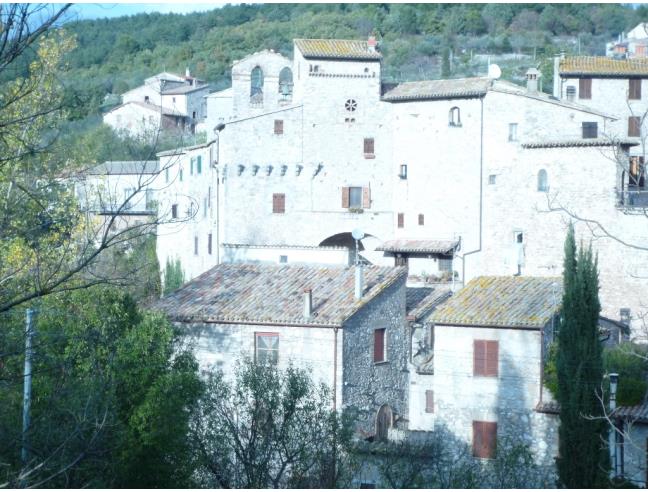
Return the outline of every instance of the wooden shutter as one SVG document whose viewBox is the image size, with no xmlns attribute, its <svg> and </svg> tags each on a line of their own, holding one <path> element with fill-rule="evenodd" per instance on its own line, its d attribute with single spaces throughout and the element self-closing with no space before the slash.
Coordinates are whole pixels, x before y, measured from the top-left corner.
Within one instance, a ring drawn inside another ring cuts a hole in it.
<svg viewBox="0 0 648 492">
<path fill-rule="evenodd" d="M 628 98 L 632 100 L 641 100 L 641 79 L 629 79 L 629 94 Z"/>
<path fill-rule="evenodd" d="M 485 344 L 486 351 L 485 364 L 485 376 L 496 377 L 498 374 L 498 347 L 498 341 L 486 341 Z"/>
<path fill-rule="evenodd" d="M 208 254 L 211 255 L 212 253 L 212 233 L 208 234 Z"/>
<path fill-rule="evenodd" d="M 486 342 L 482 340 L 474 340 L 473 347 L 473 376 L 485 376 L 486 358 Z"/>
<path fill-rule="evenodd" d="M 198 241 L 199 241 L 197 236 L 195 236 L 194 239 L 194 255 L 198 255 Z"/>
<path fill-rule="evenodd" d="M 363 192 L 362 203 L 362 207 L 365 209 L 369 209 L 371 206 L 370 188 L 368 187 L 363 187 L 362 192 Z"/>
<path fill-rule="evenodd" d="M 496 453 L 497 433 L 497 423 L 495 422 L 473 421 L 473 457 L 489 459 L 495 458 Z"/>
<path fill-rule="evenodd" d="M 579 79 L 579 99 L 591 99 L 591 93 L 592 79 Z"/>
<path fill-rule="evenodd" d="M 364 141 L 364 154 L 369 154 L 373 155 L 374 153 L 374 138 L 365 138 Z"/>
<path fill-rule="evenodd" d="M 423 226 L 424 224 L 424 214 L 419 214 L 418 217 L 418 225 Z"/>
<path fill-rule="evenodd" d="M 640 117 L 632 116 L 628 118 L 628 136 L 631 137 L 639 137 L 640 135 Z"/>
<path fill-rule="evenodd" d="M 285 213 L 285 194 L 282 194 L 277 193 L 273 194 L 273 213 Z"/>
<path fill-rule="evenodd" d="M 434 413 L 434 392 L 431 390 L 426 390 L 425 394 L 426 398 L 426 407 L 425 412 L 428 413 Z"/>
<path fill-rule="evenodd" d="M 348 187 L 342 187 L 342 208 L 349 208 L 349 204 L 350 188 Z"/>
<path fill-rule="evenodd" d="M 474 340 L 473 357 L 473 372 L 474 376 L 479 376 L 494 377 L 498 376 L 499 354 L 499 347 L 498 341 L 478 340 Z"/>
<path fill-rule="evenodd" d="M 397 218 L 397 224 L 398 228 L 403 228 L 404 226 L 404 213 L 398 213 Z"/>
<path fill-rule="evenodd" d="M 277 134 L 283 134 L 283 120 L 274 120 L 274 133 Z"/>
<path fill-rule="evenodd" d="M 384 353 L 384 346 L 385 328 L 374 330 L 374 362 L 381 362 L 385 360 Z"/>
</svg>

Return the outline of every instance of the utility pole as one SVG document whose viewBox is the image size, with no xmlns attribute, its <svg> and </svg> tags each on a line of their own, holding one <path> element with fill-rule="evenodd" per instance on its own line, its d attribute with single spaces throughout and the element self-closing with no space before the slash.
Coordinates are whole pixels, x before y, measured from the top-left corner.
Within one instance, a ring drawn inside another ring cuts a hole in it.
<svg viewBox="0 0 648 492">
<path fill-rule="evenodd" d="M 23 409 L 22 441 L 21 458 L 23 468 L 27 465 L 28 459 L 28 439 L 27 435 L 30 425 L 30 411 L 31 397 L 32 375 L 32 358 L 33 354 L 32 345 L 32 338 L 34 334 L 34 322 L 36 311 L 30 308 L 26 309 L 25 344 L 24 382 Z"/>
</svg>

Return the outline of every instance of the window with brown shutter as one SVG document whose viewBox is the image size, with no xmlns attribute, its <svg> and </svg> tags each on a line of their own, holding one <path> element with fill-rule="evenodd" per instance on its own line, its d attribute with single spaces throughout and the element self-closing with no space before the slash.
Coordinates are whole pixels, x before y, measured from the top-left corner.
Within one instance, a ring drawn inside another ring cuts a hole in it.
<svg viewBox="0 0 648 492">
<path fill-rule="evenodd" d="M 364 138 L 364 152 L 365 158 L 372 158 L 375 156 L 374 151 L 374 138 Z"/>
<path fill-rule="evenodd" d="M 173 204 L 171 208 L 171 215 L 173 219 L 178 218 L 178 206 L 177 204 Z"/>
<path fill-rule="evenodd" d="M 371 208 L 371 203 L 370 188 L 368 187 L 363 187 L 362 192 L 362 208 L 367 209 Z"/>
<path fill-rule="evenodd" d="M 349 208 L 350 187 L 342 187 L 342 208 Z"/>
<path fill-rule="evenodd" d="M 498 341 L 482 340 L 474 340 L 473 357 L 473 376 L 498 377 Z"/>
<path fill-rule="evenodd" d="M 495 458 L 496 454 L 497 438 L 497 422 L 473 421 L 473 456 L 478 458 L 491 459 Z"/>
<path fill-rule="evenodd" d="M 418 225 L 423 226 L 424 224 L 424 214 L 419 214 L 418 217 Z"/>
<path fill-rule="evenodd" d="M 592 79 L 579 79 L 579 99 L 591 99 Z"/>
<path fill-rule="evenodd" d="M 283 120 L 274 120 L 274 134 L 279 135 L 283 134 Z"/>
<path fill-rule="evenodd" d="M 194 255 L 198 255 L 198 243 L 199 241 L 197 236 L 195 236 L 194 239 Z"/>
<path fill-rule="evenodd" d="M 276 193 L 274 194 L 273 195 L 273 213 L 276 213 L 281 214 L 285 213 L 285 194 Z"/>
<path fill-rule="evenodd" d="M 385 337 L 386 329 L 384 328 L 374 330 L 374 357 L 373 359 L 375 363 L 385 361 Z"/>
<path fill-rule="evenodd" d="M 212 253 L 212 235 L 210 232 L 208 235 L 208 246 L 207 244 L 208 254 L 211 255 Z"/>
<path fill-rule="evenodd" d="M 426 398 L 426 407 L 425 412 L 428 413 L 434 413 L 434 394 L 432 390 L 426 390 L 425 394 Z"/>
<path fill-rule="evenodd" d="M 639 137 L 640 135 L 640 117 L 632 116 L 628 118 L 628 136 L 631 137 Z"/>
<path fill-rule="evenodd" d="M 641 100 L 641 79 L 629 79 L 629 91 L 628 98 L 631 100 Z"/>
<path fill-rule="evenodd" d="M 399 228 L 403 228 L 404 226 L 404 213 L 398 213 L 397 218 L 397 227 Z"/>
</svg>

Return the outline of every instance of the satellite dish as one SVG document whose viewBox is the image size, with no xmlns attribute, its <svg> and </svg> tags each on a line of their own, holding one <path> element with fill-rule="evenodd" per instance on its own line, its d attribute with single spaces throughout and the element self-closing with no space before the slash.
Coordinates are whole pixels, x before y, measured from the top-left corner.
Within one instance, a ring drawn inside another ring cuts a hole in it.
<svg viewBox="0 0 648 492">
<path fill-rule="evenodd" d="M 352 237 L 356 240 L 358 241 L 364 238 L 365 236 L 361 229 L 354 229 L 352 232 Z"/>
<path fill-rule="evenodd" d="M 502 73 L 500 67 L 496 64 L 490 64 L 488 67 L 488 78 L 493 79 L 498 79 L 500 78 Z"/>
</svg>

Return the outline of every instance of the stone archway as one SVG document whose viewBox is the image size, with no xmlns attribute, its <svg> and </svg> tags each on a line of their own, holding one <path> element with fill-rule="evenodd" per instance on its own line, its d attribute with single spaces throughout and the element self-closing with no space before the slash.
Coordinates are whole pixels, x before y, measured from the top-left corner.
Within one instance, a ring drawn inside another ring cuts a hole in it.
<svg viewBox="0 0 648 492">
<path fill-rule="evenodd" d="M 319 246 L 326 247 L 340 247 L 347 248 L 349 252 L 348 262 L 349 266 L 355 264 L 356 258 L 356 242 L 351 232 L 341 232 L 328 237 L 318 244 Z M 364 238 L 358 242 L 358 253 L 361 261 L 368 264 L 374 264 L 376 258 L 382 257 L 382 253 L 376 252 L 375 248 L 383 242 L 379 239 L 371 234 L 366 234 Z"/>
<path fill-rule="evenodd" d="M 388 437 L 388 430 L 392 427 L 393 423 L 393 412 L 391 408 L 388 404 L 383 404 L 379 409 L 376 416 L 375 433 L 375 441 L 387 441 Z"/>
</svg>

